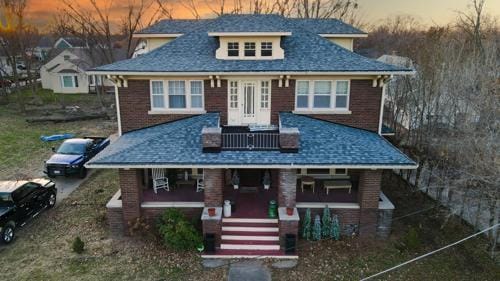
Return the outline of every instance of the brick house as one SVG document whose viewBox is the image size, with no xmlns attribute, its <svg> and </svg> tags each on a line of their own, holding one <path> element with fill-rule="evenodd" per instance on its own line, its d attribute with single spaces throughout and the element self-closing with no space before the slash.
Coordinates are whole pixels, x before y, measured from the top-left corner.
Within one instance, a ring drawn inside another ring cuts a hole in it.
<svg viewBox="0 0 500 281">
<path fill-rule="evenodd" d="M 199 221 L 205 237 L 214 237 L 216 250 L 204 257 L 245 257 L 260 256 L 297 258 L 295 247 L 300 221 L 307 207 L 315 214 L 320 213 L 326 205 L 338 216 L 343 234 L 358 235 L 362 240 L 388 236 L 394 206 L 381 191 L 381 174 L 384 169 L 416 169 L 416 164 L 382 137 L 382 112 L 385 84 L 392 75 L 410 75 L 411 70 L 368 59 L 352 52 L 353 40 L 367 35 L 358 29 L 334 19 L 290 19 L 275 15 L 224 15 L 215 19 L 199 20 L 165 20 L 134 35 L 146 42 L 147 53 L 138 57 L 95 68 L 88 73 L 98 75 L 108 75 L 115 83 L 120 138 L 87 164 L 88 168 L 118 169 L 121 188 L 107 205 L 109 223 L 114 233 L 127 233 L 127 223 L 140 217 L 152 222 L 166 208 L 176 208 Z M 153 190 L 158 171 L 168 175 L 169 189 Z M 277 201 L 277 217 L 269 218 L 268 209 L 271 200 Z M 231 217 L 223 216 L 223 206 L 226 200 L 232 204 Z M 207 215 L 209 207 L 216 211 L 214 216 Z"/>
</svg>

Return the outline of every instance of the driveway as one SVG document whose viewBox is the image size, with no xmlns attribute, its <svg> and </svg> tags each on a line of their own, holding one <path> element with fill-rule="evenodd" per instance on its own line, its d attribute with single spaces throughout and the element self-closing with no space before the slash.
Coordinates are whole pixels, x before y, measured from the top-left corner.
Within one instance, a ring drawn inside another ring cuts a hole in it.
<svg viewBox="0 0 500 281">
<path fill-rule="evenodd" d="M 66 198 L 75 190 L 95 172 L 95 170 L 91 169 L 89 169 L 87 175 L 84 179 L 81 179 L 77 177 L 58 177 L 51 179 L 56 183 L 57 193 L 57 200 L 56 205 L 63 201 L 62 200 Z"/>
</svg>

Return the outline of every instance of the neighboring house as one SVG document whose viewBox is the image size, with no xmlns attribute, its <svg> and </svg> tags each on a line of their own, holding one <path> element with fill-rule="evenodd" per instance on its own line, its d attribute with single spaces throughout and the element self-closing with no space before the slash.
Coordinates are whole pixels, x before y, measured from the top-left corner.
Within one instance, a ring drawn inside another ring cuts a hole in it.
<svg viewBox="0 0 500 281">
<path fill-rule="evenodd" d="M 49 36 L 46 35 L 41 37 L 36 46 L 33 50 L 33 55 L 40 61 L 45 61 L 48 57 L 50 52 L 53 48 L 55 43 L 53 37 Z"/>
<path fill-rule="evenodd" d="M 4 51 L 0 49 L 0 74 L 2 77 L 11 76 L 13 75 L 13 69 L 11 64 L 7 55 Z M 16 66 L 18 75 L 22 76 L 26 76 L 27 72 L 26 67 L 22 58 L 19 54 L 17 57 L 16 55 Z"/>
<path fill-rule="evenodd" d="M 103 64 L 103 59 L 96 62 L 89 54 L 88 48 L 65 48 L 63 49 L 53 49 L 47 61 L 40 69 L 40 73 L 42 84 L 42 88 L 46 89 L 50 89 L 58 93 L 95 93 L 98 87 L 104 83 L 105 91 L 114 91 L 114 87 L 111 81 L 106 78 L 102 75 L 87 75 L 86 70 Z M 115 58 L 124 59 L 124 52 L 120 49 L 115 49 Z"/>
<path fill-rule="evenodd" d="M 202 225 L 207 251 L 203 257 L 274 257 L 297 258 L 296 246 L 300 221 L 308 207 L 315 214 L 320 214 L 326 205 L 338 216 L 343 235 L 359 235 L 360 239 L 372 239 L 376 234 L 383 238 L 389 234 L 394 206 L 381 191 L 382 170 L 391 169 L 415 169 L 417 164 L 382 137 L 382 109 L 386 80 L 392 75 L 412 74 L 410 69 L 390 65 L 363 57 L 351 51 L 352 41 L 367 34 L 338 20 L 289 19 L 276 15 L 225 15 L 214 19 L 195 21 L 165 20 L 137 34 L 147 42 L 148 52 L 138 57 L 95 68 L 87 72 L 92 75 L 108 75 L 118 85 L 116 94 L 120 138 L 86 164 L 88 168 L 117 169 L 119 174 L 120 189 L 107 205 L 109 225 L 114 233 L 128 233 L 127 226 L 139 218 L 152 223 L 157 216 L 168 208 L 177 208 Z M 278 207 L 277 218 L 268 218 L 270 200 L 276 200 Z M 231 218 L 223 217 L 223 204 L 227 200 L 234 206 Z M 211 236 L 217 251 L 210 252 Z M 215 208 L 215 216 L 208 215 L 209 208 Z M 161 177 L 168 177 L 168 189 Z M 293 211 L 289 216 L 286 208 Z"/>
<path fill-rule="evenodd" d="M 83 40 L 79 38 L 75 37 L 62 37 L 55 41 L 53 48 L 57 49 L 76 48 L 87 48 L 89 47 L 87 43 Z"/>
</svg>

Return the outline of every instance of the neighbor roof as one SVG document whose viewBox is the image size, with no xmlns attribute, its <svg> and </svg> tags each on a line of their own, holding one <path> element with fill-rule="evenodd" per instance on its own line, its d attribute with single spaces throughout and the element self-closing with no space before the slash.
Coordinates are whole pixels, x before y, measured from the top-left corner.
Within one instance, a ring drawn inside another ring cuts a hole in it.
<svg viewBox="0 0 500 281">
<path fill-rule="evenodd" d="M 279 118 L 283 127 L 297 127 L 300 132 L 300 148 L 298 153 L 282 153 L 278 151 L 223 151 L 219 153 L 202 153 L 201 134 L 202 128 L 217 126 L 219 119 L 219 113 L 208 113 L 126 133 L 88 163 L 88 167 L 102 168 L 125 167 L 178 166 L 196 166 L 209 167 L 230 165 L 235 166 L 247 166 L 256 165 L 264 167 L 287 166 L 299 167 L 303 166 L 372 167 L 380 168 L 403 167 L 415 167 L 415 163 L 382 137 L 372 132 L 290 113 L 281 113 Z"/>
<path fill-rule="evenodd" d="M 287 19 L 276 15 L 233 15 L 223 16 L 206 22 L 193 31 L 189 32 L 154 50 L 139 57 L 113 63 L 95 68 L 90 71 L 113 73 L 128 73 L 153 72 L 157 73 L 180 72 L 316 72 L 356 72 L 361 73 L 408 72 L 412 70 L 379 62 L 362 56 L 341 47 L 304 28 L 300 21 Z M 224 60 L 215 58 L 215 52 L 219 44 L 217 38 L 209 36 L 207 32 L 214 32 L 237 31 L 235 30 L 266 31 L 284 31 L 291 32 L 291 36 L 283 37 L 281 45 L 285 52 L 285 58 L 273 60 Z M 242 29 L 248 24 L 248 29 Z"/>
</svg>

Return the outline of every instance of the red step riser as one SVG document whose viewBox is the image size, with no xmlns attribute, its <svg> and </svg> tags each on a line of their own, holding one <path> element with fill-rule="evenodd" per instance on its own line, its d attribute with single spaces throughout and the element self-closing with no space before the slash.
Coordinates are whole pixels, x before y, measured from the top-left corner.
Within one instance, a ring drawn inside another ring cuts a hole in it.
<svg viewBox="0 0 500 281">
<path fill-rule="evenodd" d="M 224 222 L 223 221 L 222 226 L 241 227 L 279 227 L 278 223 L 236 223 L 230 222 L 232 223 Z"/>
<path fill-rule="evenodd" d="M 279 236 L 279 232 L 257 232 L 239 231 L 222 231 L 222 235 L 228 235 L 247 236 Z"/>
<path fill-rule="evenodd" d="M 221 243 L 224 244 L 231 244 L 250 245 L 278 245 L 280 244 L 279 241 L 269 241 L 251 240 L 221 240 Z"/>
</svg>

